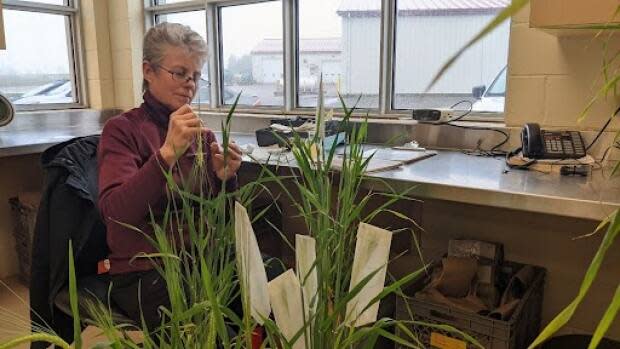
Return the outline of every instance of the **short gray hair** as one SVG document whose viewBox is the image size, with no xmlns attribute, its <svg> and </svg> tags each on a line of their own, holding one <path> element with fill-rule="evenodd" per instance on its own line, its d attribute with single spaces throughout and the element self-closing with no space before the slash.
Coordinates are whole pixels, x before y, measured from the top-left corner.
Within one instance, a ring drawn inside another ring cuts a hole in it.
<svg viewBox="0 0 620 349">
<path fill-rule="evenodd" d="M 155 65 L 159 65 L 164 58 L 166 46 L 180 47 L 186 49 L 192 54 L 196 54 L 203 65 L 207 57 L 207 45 L 204 39 L 198 33 L 194 31 L 188 26 L 176 23 L 172 23 L 164 22 L 151 27 L 145 35 L 143 43 L 143 60 Z M 144 78 L 142 88 L 145 92 L 148 88 L 148 82 Z"/>
</svg>

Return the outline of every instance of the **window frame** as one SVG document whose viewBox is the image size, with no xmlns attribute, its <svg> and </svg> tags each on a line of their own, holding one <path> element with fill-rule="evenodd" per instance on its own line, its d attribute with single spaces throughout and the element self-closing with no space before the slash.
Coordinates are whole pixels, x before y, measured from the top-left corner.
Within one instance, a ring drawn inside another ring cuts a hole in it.
<svg viewBox="0 0 620 349">
<path fill-rule="evenodd" d="M 79 17 L 80 9 L 79 1 L 75 0 L 65 0 L 65 5 L 59 5 L 17 0 L 2 0 L 3 6 L 2 10 L 10 10 L 58 15 L 62 15 L 67 17 L 66 36 L 69 59 L 69 71 L 72 81 L 72 88 L 76 102 L 72 103 L 55 103 L 15 105 L 16 112 L 27 111 L 71 109 L 87 108 L 88 104 L 83 49 L 84 47 L 81 29 L 81 21 Z"/>
<path fill-rule="evenodd" d="M 287 62 L 286 55 L 284 52 L 286 44 L 284 43 L 286 35 L 286 28 L 284 22 L 284 9 L 286 0 L 230 0 L 226 1 L 216 1 L 207 5 L 213 13 L 213 18 L 212 22 L 216 30 L 211 37 L 216 47 L 216 51 L 211 51 L 215 53 L 210 56 L 210 63 L 217 66 L 217 80 L 212 81 L 212 88 L 217 89 L 218 94 L 217 99 L 212 99 L 218 102 L 214 109 L 221 112 L 228 112 L 230 106 L 223 103 L 222 92 L 224 87 L 223 62 L 223 42 L 221 26 L 222 22 L 221 13 L 222 9 L 233 6 L 247 5 L 279 1 L 282 5 L 283 33 L 283 65 L 282 70 L 284 85 L 287 86 L 286 68 Z M 283 102 L 282 106 L 262 106 L 252 107 L 240 105 L 235 109 L 241 112 L 260 113 L 286 113 L 286 95 L 283 95 Z"/>
<path fill-rule="evenodd" d="M 208 27 L 210 22 L 207 14 L 205 1 L 191 1 L 161 5 L 154 4 L 154 1 L 148 0 L 144 0 L 145 16 L 145 32 L 158 21 L 156 21 L 157 16 L 176 14 L 180 14 L 199 11 L 205 11 L 205 19 L 207 27 L 207 41 L 209 56 L 212 51 L 210 44 L 212 41 L 208 34 L 212 31 Z M 208 57 L 207 61 L 209 73 L 209 82 L 204 81 L 200 83 L 207 83 L 210 90 L 209 94 L 210 98 L 208 103 L 204 102 L 199 104 L 199 109 L 210 109 L 213 105 L 212 101 L 213 93 L 211 89 L 212 82 L 211 61 Z"/>
<path fill-rule="evenodd" d="M 207 32 L 209 51 L 210 105 L 203 105 L 201 109 L 210 112 L 228 112 L 229 106 L 223 104 L 221 98 L 221 87 L 223 87 L 222 47 L 221 32 L 221 8 L 232 6 L 260 3 L 274 0 L 188 0 L 184 2 L 168 4 L 156 5 L 154 0 L 145 0 L 145 27 L 146 31 L 154 23 L 156 14 L 187 11 L 199 7 L 206 8 Z M 299 62 L 299 0 L 276 0 L 282 2 L 283 34 L 283 79 L 284 83 L 283 96 L 283 106 L 239 107 L 237 111 L 251 114 L 314 115 L 315 111 L 313 107 L 300 107 L 298 102 Z M 379 104 L 377 108 L 361 110 L 356 116 L 366 116 L 391 119 L 400 118 L 410 118 L 412 109 L 393 109 L 394 93 L 395 53 L 397 10 L 397 0 L 381 0 L 380 43 L 379 92 Z M 465 121 L 504 122 L 504 112 L 473 112 L 462 120 Z M 335 109 L 335 115 L 342 115 L 342 109 Z"/>
</svg>

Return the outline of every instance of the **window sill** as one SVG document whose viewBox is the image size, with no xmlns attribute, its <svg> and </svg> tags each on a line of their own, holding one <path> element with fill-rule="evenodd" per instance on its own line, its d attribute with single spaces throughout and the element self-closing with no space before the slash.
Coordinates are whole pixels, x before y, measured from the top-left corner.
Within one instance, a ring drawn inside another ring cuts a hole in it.
<svg viewBox="0 0 620 349">
<path fill-rule="evenodd" d="M 66 110 L 55 110 L 24 112 L 18 112 L 10 124 L 0 129 L 0 157 L 4 157 L 40 153 L 50 146 L 73 138 L 95 134 L 100 134 L 104 124 L 111 117 L 121 112 L 115 109 L 100 110 L 90 109 L 68 109 Z"/>
<path fill-rule="evenodd" d="M 372 124 L 401 125 L 414 125 L 421 124 L 417 121 L 412 119 L 410 115 L 404 114 L 394 114 L 374 115 L 367 118 L 362 114 L 354 114 L 352 120 L 354 122 L 359 122 L 366 120 Z M 279 114 L 274 111 L 267 111 L 253 112 L 243 111 L 235 111 L 234 117 L 241 118 L 247 118 L 263 120 L 269 120 L 274 119 L 281 120 L 298 116 L 303 117 L 312 117 L 316 114 L 307 112 L 292 112 L 289 114 Z M 503 117 L 491 117 L 487 118 L 476 115 L 467 117 L 463 120 L 454 123 L 461 126 L 482 127 L 493 127 L 502 128 L 506 127 Z M 225 118 L 229 112 L 225 110 L 200 110 L 199 113 L 202 116 L 218 117 Z M 342 113 L 335 113 L 334 117 L 338 120 L 342 120 Z"/>
</svg>

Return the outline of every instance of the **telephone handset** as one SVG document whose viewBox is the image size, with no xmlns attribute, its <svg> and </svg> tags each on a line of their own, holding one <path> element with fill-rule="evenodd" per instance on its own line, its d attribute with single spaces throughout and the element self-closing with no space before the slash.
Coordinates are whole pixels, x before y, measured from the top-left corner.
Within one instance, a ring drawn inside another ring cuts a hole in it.
<svg viewBox="0 0 620 349">
<path fill-rule="evenodd" d="M 535 123 L 529 123 L 524 125 L 523 129 L 521 133 L 522 149 L 523 156 L 534 159 L 573 159 L 580 158 L 586 155 L 586 150 L 581 135 L 578 131 L 551 131 L 541 130 L 539 125 Z"/>
</svg>

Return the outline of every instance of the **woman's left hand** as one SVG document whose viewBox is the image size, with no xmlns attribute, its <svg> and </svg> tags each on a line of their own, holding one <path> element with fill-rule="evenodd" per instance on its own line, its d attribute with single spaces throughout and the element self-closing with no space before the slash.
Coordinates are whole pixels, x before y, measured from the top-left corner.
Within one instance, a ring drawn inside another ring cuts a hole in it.
<svg viewBox="0 0 620 349">
<path fill-rule="evenodd" d="M 214 141 L 210 146 L 214 169 L 217 176 L 221 181 L 227 180 L 236 175 L 237 172 L 240 167 L 242 159 L 242 152 L 238 145 L 231 141 L 228 146 L 227 158 L 224 160 L 224 152 L 222 147 Z"/>
</svg>

